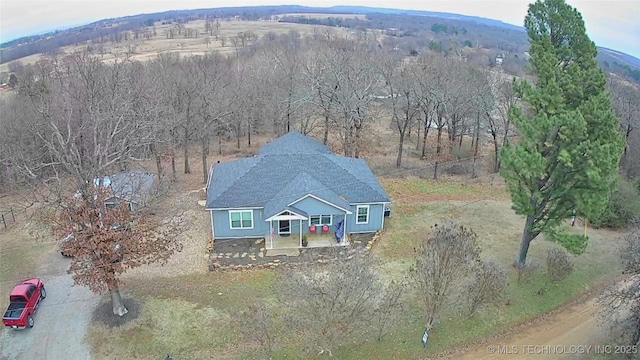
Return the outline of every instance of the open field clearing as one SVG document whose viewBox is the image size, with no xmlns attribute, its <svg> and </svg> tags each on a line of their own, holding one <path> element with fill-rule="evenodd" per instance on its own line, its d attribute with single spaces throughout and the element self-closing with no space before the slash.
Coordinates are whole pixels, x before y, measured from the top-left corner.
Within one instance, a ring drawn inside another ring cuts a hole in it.
<svg viewBox="0 0 640 360">
<path fill-rule="evenodd" d="M 271 32 L 278 34 L 287 33 L 291 31 L 296 31 L 303 37 L 311 35 L 315 32 L 322 32 L 330 29 L 338 36 L 344 37 L 349 36 L 349 32 L 344 28 L 331 28 L 324 26 L 319 26 L 302 24 L 282 23 L 275 21 L 255 21 L 223 20 L 219 22 L 220 26 L 217 31 L 217 36 L 205 33 L 205 20 L 197 20 L 184 24 L 185 28 L 198 30 L 198 36 L 187 38 L 181 33 L 174 29 L 173 39 L 169 34 L 174 25 L 162 25 L 158 22 L 155 28 L 155 35 L 147 39 L 141 37 L 134 40 L 132 34 L 129 40 L 124 40 L 120 43 L 108 42 L 101 45 L 93 45 L 95 55 L 101 55 L 103 60 L 112 61 L 118 55 L 129 53 L 132 59 L 143 61 L 153 58 L 159 53 L 170 52 L 188 56 L 193 55 L 201 55 L 209 51 L 217 51 L 223 53 L 232 53 L 237 50 L 232 39 L 242 32 L 251 32 L 259 37 Z M 60 51 L 66 53 L 72 53 L 86 50 L 91 43 L 61 47 Z M 25 64 L 32 64 L 42 59 L 43 54 L 35 54 L 17 60 Z M 0 64 L 0 72 L 8 72 L 8 63 Z M 324 14 L 314 14 L 320 16 Z"/>
<path fill-rule="evenodd" d="M 330 13 L 326 14 L 320 13 L 293 13 L 289 14 L 281 14 L 275 15 L 280 18 L 286 16 L 292 16 L 301 17 L 301 16 L 312 19 L 325 19 L 332 18 L 337 19 L 335 18 L 352 19 L 366 19 L 366 15 L 362 14 L 338 14 Z"/>
</svg>

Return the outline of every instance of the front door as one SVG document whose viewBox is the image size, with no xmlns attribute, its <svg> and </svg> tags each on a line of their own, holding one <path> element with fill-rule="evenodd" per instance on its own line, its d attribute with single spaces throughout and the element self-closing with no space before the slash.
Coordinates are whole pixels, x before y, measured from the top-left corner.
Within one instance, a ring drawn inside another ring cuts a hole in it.
<svg viewBox="0 0 640 360">
<path fill-rule="evenodd" d="M 279 220 L 279 234 L 290 234 L 291 232 L 291 225 L 290 220 Z"/>
</svg>

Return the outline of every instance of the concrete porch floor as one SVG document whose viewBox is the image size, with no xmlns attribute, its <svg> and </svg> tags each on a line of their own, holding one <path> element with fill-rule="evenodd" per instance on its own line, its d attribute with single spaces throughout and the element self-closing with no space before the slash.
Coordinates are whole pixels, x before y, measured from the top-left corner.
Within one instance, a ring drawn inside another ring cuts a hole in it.
<svg viewBox="0 0 640 360">
<path fill-rule="evenodd" d="M 288 236 L 283 236 L 274 234 L 272 241 L 269 237 L 265 238 L 265 246 L 267 250 L 280 249 L 296 249 L 300 248 L 300 238 L 299 234 L 292 234 Z M 307 248 L 342 246 L 348 245 L 348 236 L 340 243 L 336 241 L 334 233 L 330 232 L 326 233 L 307 234 L 308 245 Z"/>
</svg>

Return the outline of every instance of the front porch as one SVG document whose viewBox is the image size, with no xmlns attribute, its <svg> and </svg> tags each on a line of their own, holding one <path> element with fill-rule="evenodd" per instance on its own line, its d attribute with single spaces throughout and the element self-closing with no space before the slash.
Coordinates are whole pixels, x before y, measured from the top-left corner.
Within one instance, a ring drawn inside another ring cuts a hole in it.
<svg viewBox="0 0 640 360">
<path fill-rule="evenodd" d="M 348 236 L 344 236 L 343 240 L 339 243 L 337 242 L 334 232 L 328 232 L 326 233 L 309 233 L 305 234 L 308 243 L 306 248 L 315 248 L 339 246 L 344 246 L 349 245 Z M 266 237 L 265 242 L 265 246 L 267 250 L 278 249 L 296 249 L 303 248 L 300 243 L 300 238 L 299 234 L 296 233 L 286 236 L 275 234 L 270 237 Z"/>
</svg>

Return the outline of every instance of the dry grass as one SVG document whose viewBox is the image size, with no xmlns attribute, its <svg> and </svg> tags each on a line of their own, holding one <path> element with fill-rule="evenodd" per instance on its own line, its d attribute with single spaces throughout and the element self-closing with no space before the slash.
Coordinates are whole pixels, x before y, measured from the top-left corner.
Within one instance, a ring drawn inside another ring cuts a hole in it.
<svg viewBox="0 0 640 360">
<path fill-rule="evenodd" d="M 310 35 L 317 31 L 317 26 L 302 24 L 281 23 L 273 21 L 243 21 L 233 20 L 220 22 L 219 35 L 219 40 L 215 41 L 215 36 L 205 34 L 205 20 L 186 22 L 185 27 L 198 30 L 199 34 L 197 38 L 186 38 L 182 35 L 176 34 L 173 39 L 167 38 L 166 33 L 173 25 L 156 25 L 156 35 L 147 40 L 143 38 L 133 39 L 132 35 L 130 40 L 117 43 L 105 43 L 103 60 L 108 61 L 113 60 L 117 54 L 131 53 L 133 59 L 144 61 L 155 57 L 158 53 L 169 52 L 178 53 L 182 55 L 201 55 L 209 51 L 215 50 L 224 53 L 231 53 L 236 50 L 229 39 L 239 34 L 237 33 L 250 31 L 261 37 L 268 32 L 281 33 L 286 33 L 293 30 L 298 32 L 302 36 Z M 72 53 L 85 50 L 90 43 L 85 43 L 62 47 L 60 50 L 65 53 Z M 43 54 L 35 54 L 19 59 L 23 64 L 32 64 L 42 59 Z M 343 28 L 332 28 L 340 37 L 349 36 L 347 30 Z M 8 63 L 0 64 L 0 72 L 8 72 Z M 225 47 L 220 40 L 223 36 L 226 40 Z M 209 38 L 210 45 L 205 44 L 205 38 Z"/>
<path fill-rule="evenodd" d="M 289 16 L 297 16 L 295 17 L 303 16 L 307 18 L 314 19 L 342 18 L 345 19 L 359 19 L 363 20 L 366 19 L 366 15 L 362 14 L 336 14 L 332 13 L 328 14 L 316 13 L 293 13 L 291 14 L 283 14 L 277 15 L 278 17 Z"/>
</svg>

